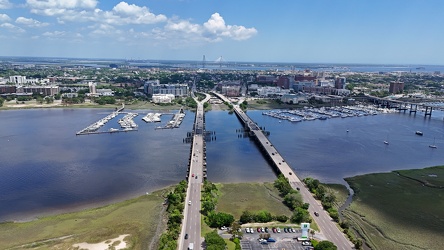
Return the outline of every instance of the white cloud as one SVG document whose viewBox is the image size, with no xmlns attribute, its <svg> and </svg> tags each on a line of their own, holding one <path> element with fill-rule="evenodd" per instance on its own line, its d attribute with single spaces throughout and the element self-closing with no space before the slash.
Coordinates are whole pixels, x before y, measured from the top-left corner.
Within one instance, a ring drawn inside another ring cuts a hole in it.
<svg viewBox="0 0 444 250">
<path fill-rule="evenodd" d="M 4 14 L 0 14 L 0 22 L 3 22 L 11 20 L 11 19 L 8 15 Z"/>
<path fill-rule="evenodd" d="M 52 32 L 46 32 L 42 34 L 43 36 L 51 38 L 60 38 L 65 37 L 67 33 L 64 31 L 54 31 Z"/>
<path fill-rule="evenodd" d="M 4 24 L 0 24 L 0 28 L 5 28 L 11 31 L 19 33 L 24 33 L 25 31 L 25 30 L 10 23 L 2 23 Z"/>
<path fill-rule="evenodd" d="M 209 35 L 208 38 L 216 40 L 220 40 L 220 38 L 225 37 L 230 38 L 234 40 L 244 40 L 248 39 L 257 34 L 257 30 L 254 28 L 247 28 L 243 26 L 231 25 L 226 25 L 224 20 L 222 16 L 218 13 L 214 13 L 207 22 L 206 21 L 203 25 Z"/>
<path fill-rule="evenodd" d="M 65 15 L 69 15 L 69 10 L 88 9 L 94 9 L 99 1 L 96 0 L 27 0 L 26 2 L 28 7 L 30 8 L 32 13 L 49 16 Z"/>
<path fill-rule="evenodd" d="M 98 2 L 97 0 L 26 0 L 27 5 L 32 9 L 69 9 L 82 8 L 91 9 L 95 8 Z"/>
<path fill-rule="evenodd" d="M 0 0 L 0 9 L 8 9 L 12 7 L 12 4 L 8 1 L 10 0 Z"/>
<path fill-rule="evenodd" d="M 37 20 L 31 19 L 33 18 L 18 17 L 15 22 L 19 24 L 22 24 L 31 27 L 43 27 L 49 25 L 48 23 L 43 23 Z"/>
</svg>

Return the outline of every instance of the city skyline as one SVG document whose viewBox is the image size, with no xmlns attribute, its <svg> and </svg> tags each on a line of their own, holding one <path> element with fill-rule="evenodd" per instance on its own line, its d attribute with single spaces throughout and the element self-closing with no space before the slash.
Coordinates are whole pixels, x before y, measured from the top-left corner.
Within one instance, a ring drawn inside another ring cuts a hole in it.
<svg viewBox="0 0 444 250">
<path fill-rule="evenodd" d="M 207 61 L 214 61 L 221 56 L 227 61 L 310 63 L 426 64 L 444 65 L 444 34 L 439 32 L 444 20 L 441 14 L 444 4 L 440 1 L 349 1 L 281 1 L 277 2 L 261 1 L 238 1 L 170 0 L 166 1 L 118 0 L 22 0 L 18 1 L 0 0 L 0 56 L 11 56 L 144 59 L 161 60 L 201 60 L 204 54 Z"/>
</svg>

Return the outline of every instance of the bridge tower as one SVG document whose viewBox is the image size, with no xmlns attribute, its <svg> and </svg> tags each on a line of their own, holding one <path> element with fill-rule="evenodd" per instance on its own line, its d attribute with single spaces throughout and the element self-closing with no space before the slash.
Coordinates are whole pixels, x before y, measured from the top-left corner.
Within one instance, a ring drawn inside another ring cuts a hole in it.
<svg viewBox="0 0 444 250">
<path fill-rule="evenodd" d="M 205 68 L 206 60 L 205 55 L 203 55 L 202 66 L 202 68 Z"/>
</svg>

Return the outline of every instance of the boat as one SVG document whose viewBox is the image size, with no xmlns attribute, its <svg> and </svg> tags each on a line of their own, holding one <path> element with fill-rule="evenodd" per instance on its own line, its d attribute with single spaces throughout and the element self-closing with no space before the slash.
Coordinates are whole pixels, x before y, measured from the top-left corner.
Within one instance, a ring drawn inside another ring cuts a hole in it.
<svg viewBox="0 0 444 250">
<path fill-rule="evenodd" d="M 388 145 L 389 143 L 388 138 L 388 134 L 387 137 L 386 141 L 385 139 L 384 141 L 384 144 Z"/>
<path fill-rule="evenodd" d="M 113 133 L 111 132 L 116 132 L 120 130 L 115 128 L 111 128 L 110 127 L 109 132 Z"/>
<path fill-rule="evenodd" d="M 423 134 L 423 132 L 421 131 L 416 131 L 415 134 L 418 135 L 422 136 Z"/>
<path fill-rule="evenodd" d="M 430 148 L 436 149 L 437 147 L 435 143 L 435 137 L 434 140 L 433 144 L 429 145 Z"/>
</svg>

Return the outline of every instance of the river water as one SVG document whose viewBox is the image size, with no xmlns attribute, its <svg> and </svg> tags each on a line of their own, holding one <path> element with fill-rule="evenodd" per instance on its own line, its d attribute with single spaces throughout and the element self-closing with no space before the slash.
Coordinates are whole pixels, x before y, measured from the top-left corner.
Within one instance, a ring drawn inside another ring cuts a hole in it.
<svg viewBox="0 0 444 250">
<path fill-rule="evenodd" d="M 189 111 L 179 129 L 154 130 L 160 124 L 148 124 L 140 120 L 148 110 L 134 110 L 140 114 L 135 120 L 139 127 L 138 132 L 75 136 L 76 132 L 109 114 L 112 110 L 94 109 L 39 109 L 35 110 L 9 110 L 0 112 L 0 221 L 11 220 L 25 220 L 42 215 L 101 205 L 144 194 L 175 183 L 185 178 L 190 148 L 183 140 L 192 127 L 194 113 Z M 262 115 L 262 111 L 247 111 L 253 120 L 270 132 L 269 139 L 301 178 L 312 176 L 324 182 L 345 183 L 342 178 L 366 173 L 383 172 L 399 169 L 419 168 L 444 164 L 444 114 L 434 111 L 432 118 L 424 118 L 422 114 L 413 115 L 399 113 L 347 118 L 340 118 L 293 123 Z M 216 132 L 215 140 L 207 143 L 207 160 L 209 180 L 216 182 L 241 182 L 274 181 L 275 175 L 253 141 L 239 133 L 241 126 L 235 115 L 222 111 L 211 111 L 206 113 L 206 129 Z M 118 128 L 117 117 L 101 129 Z M 435 139 L 438 149 L 431 149 L 427 146 Z M 162 124 L 166 123 L 173 115 L 163 115 Z M 423 130 L 424 136 L 415 135 L 416 130 Z M 384 145 L 383 140 L 389 140 L 389 145 Z"/>
</svg>

